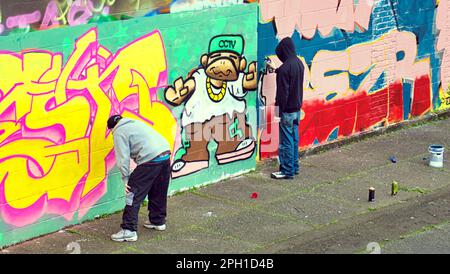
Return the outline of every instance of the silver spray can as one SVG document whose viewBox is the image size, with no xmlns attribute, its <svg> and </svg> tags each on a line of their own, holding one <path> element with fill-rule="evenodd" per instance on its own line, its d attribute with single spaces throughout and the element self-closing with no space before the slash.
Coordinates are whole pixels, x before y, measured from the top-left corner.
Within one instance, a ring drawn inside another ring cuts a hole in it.
<svg viewBox="0 0 450 274">
<path fill-rule="evenodd" d="M 130 193 L 129 191 L 126 195 L 126 204 L 127 206 L 131 206 L 133 205 L 134 193 L 130 191 Z"/>
</svg>

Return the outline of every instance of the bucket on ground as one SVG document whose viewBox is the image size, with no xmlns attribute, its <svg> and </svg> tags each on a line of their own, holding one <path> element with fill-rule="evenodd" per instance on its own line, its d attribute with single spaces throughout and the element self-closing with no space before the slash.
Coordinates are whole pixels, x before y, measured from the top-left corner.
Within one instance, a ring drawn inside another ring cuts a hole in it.
<svg viewBox="0 0 450 274">
<path fill-rule="evenodd" d="M 442 168 L 443 166 L 443 156 L 445 148 L 441 145 L 430 145 L 428 150 L 429 150 L 430 155 L 429 160 L 429 166 L 433 167 Z"/>
</svg>

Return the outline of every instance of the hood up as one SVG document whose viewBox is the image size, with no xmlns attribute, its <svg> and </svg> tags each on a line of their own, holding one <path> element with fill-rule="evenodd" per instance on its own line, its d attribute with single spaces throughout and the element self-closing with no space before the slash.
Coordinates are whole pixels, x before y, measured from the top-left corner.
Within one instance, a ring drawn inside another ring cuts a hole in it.
<svg viewBox="0 0 450 274">
<path fill-rule="evenodd" d="M 127 118 L 122 118 L 117 124 L 114 128 L 113 131 L 114 132 L 120 127 L 128 123 L 132 123 L 135 122 L 131 119 Z"/>
<path fill-rule="evenodd" d="M 287 61 L 290 58 L 297 58 L 297 55 L 295 50 L 295 46 L 291 38 L 289 37 L 285 37 L 287 38 L 282 39 L 276 48 L 276 52 L 277 56 L 283 63 Z"/>
</svg>

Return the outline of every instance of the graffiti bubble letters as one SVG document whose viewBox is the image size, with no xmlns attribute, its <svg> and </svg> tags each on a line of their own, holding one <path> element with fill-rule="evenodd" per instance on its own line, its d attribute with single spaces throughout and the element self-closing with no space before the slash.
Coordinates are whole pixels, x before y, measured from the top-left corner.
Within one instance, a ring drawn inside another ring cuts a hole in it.
<svg viewBox="0 0 450 274">
<path fill-rule="evenodd" d="M 405 116 L 419 117 L 432 109 L 431 77 L 429 69 L 430 65 L 429 57 L 417 61 L 417 51 L 416 36 L 411 32 L 393 30 L 375 41 L 352 46 L 343 51 L 335 51 L 321 50 L 317 52 L 312 61 L 310 67 L 302 60 L 305 66 L 302 122 L 300 128 L 301 140 L 301 148 L 328 141 L 334 132 L 338 133 L 337 137 L 346 136 L 369 129 L 379 123 L 395 123 L 403 120 Z M 278 147 L 278 125 L 274 118 L 275 108 L 275 73 L 263 74 L 262 85 L 262 96 L 264 100 L 266 125 L 261 134 L 261 157 L 271 157 L 276 155 Z M 412 90 L 410 95 L 403 95 L 403 82 L 410 82 Z M 362 76 L 358 85 L 351 85 L 350 76 Z M 271 61 L 276 64 L 281 63 L 275 56 L 270 56 Z M 385 78 L 383 86 L 377 86 L 378 81 L 381 77 Z M 378 55 L 371 55 L 375 48 L 380 51 Z M 396 58 L 399 54 L 403 58 Z"/>
<path fill-rule="evenodd" d="M 8 17 L 6 24 L 7 28 L 16 28 L 14 27 L 24 28 L 31 24 L 35 23 L 39 21 L 41 17 L 41 13 L 39 11 L 35 11 L 35 12 L 29 14 L 25 14 L 17 16 Z"/>
<path fill-rule="evenodd" d="M 369 0 L 360 1 L 356 4 L 354 0 L 323 0 L 319 1 L 315 0 L 260 0 L 261 13 L 263 21 L 268 21 L 275 20 L 277 32 L 277 37 L 281 39 L 292 35 L 295 29 L 300 32 L 303 37 L 310 40 L 315 34 L 317 30 L 324 36 L 329 36 L 335 27 L 349 32 L 353 32 L 356 25 L 363 31 L 368 29 L 372 9 L 375 1 Z"/>
<path fill-rule="evenodd" d="M 0 35 L 5 29 L 24 28 L 34 25 L 40 30 L 62 25 L 76 25 L 85 24 L 96 14 L 109 14 L 110 6 L 115 5 L 115 0 L 101 0 L 94 4 L 92 0 L 66 0 L 68 1 L 50 0 L 46 6 L 38 5 L 34 11 L 28 13 L 13 15 L 12 16 L 2 15 L 6 20 L 5 24 L 0 26 Z"/>
<path fill-rule="evenodd" d="M 173 145 L 176 133 L 176 121 L 169 108 L 156 99 L 157 88 L 167 86 L 167 67 L 164 47 L 160 33 L 155 31 L 134 41 L 122 48 L 115 55 L 99 44 L 96 29 L 92 29 L 77 40 L 72 54 L 63 65 L 63 54 L 40 50 L 30 50 L 20 53 L 0 51 L 0 212 L 2 220 L 6 223 L 21 227 L 33 223 L 45 214 L 57 214 L 70 221 L 77 211 L 80 219 L 106 192 L 106 181 L 108 173 L 114 165 L 112 149 L 112 138 L 106 127 L 106 122 L 111 113 L 121 113 L 125 116 L 142 120 L 159 132 Z"/>
</svg>

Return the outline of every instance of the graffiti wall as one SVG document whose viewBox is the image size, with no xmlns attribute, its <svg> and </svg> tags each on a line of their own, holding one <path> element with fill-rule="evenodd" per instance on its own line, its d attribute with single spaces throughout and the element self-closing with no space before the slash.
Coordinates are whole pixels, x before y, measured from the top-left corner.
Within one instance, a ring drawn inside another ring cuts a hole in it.
<svg viewBox="0 0 450 274">
<path fill-rule="evenodd" d="M 220 7 L 224 7 L 239 4 L 257 2 L 257 0 L 29 0 L 25 1 L 9 0 L 2 0 L 0 3 L 0 35 L 7 35 L 11 34 L 29 32 L 54 28 L 79 25 L 90 23 L 98 23 L 121 20 L 145 16 L 148 17 L 160 14 L 174 13 Z"/>
<path fill-rule="evenodd" d="M 305 66 L 304 100 L 299 131 L 301 148 L 306 148 L 374 129 L 425 115 L 435 110 L 448 108 L 449 82 L 448 54 L 449 36 L 447 32 L 449 1 L 445 0 L 410 1 L 392 0 L 362 1 L 344 0 L 316 1 L 260 0 L 261 18 L 259 29 L 259 62 L 262 63 L 267 58 L 277 65 L 281 64 L 276 55 L 274 50 L 279 40 L 285 37 L 292 37 L 295 43 L 298 56 Z M 276 156 L 278 148 L 278 121 L 274 114 L 275 108 L 275 73 L 263 69 L 260 78 L 261 117 L 260 132 L 260 154 L 263 158 Z"/>
<path fill-rule="evenodd" d="M 264 66 L 265 62 L 282 65 L 274 52 L 278 42 L 285 37 L 293 37 L 299 59 L 305 65 L 304 98 L 300 126 L 300 150 L 434 113 L 450 109 L 450 36 L 448 29 L 450 14 L 450 0 L 169 0 L 31 0 L 23 1 L 1 0 L 0 9 L 0 247 L 14 243 L 122 209 L 124 205 L 124 189 L 115 164 L 111 134 L 106 127 L 106 118 L 115 113 L 143 121 L 161 133 L 171 145 L 173 149 L 170 193 L 214 182 L 255 169 L 257 158 L 277 157 L 278 151 L 278 119 L 275 114 L 276 74 Z"/>
<path fill-rule="evenodd" d="M 257 120 L 255 111 L 257 98 L 257 5 L 240 5 L 233 7 L 181 13 L 99 24 L 84 24 L 73 27 L 7 35 L 0 38 L 0 246 L 4 246 L 86 220 L 105 213 L 114 212 L 124 207 L 124 187 L 115 164 L 111 134 L 106 126 L 107 117 L 117 113 L 143 121 L 163 135 L 172 146 L 174 153 L 171 192 L 219 180 L 233 174 L 238 174 L 255 168 Z"/>
<path fill-rule="evenodd" d="M 166 13 L 170 11 L 170 5 L 176 1 L 168 0 L 30 0 L 26 1 L 6 0 L 0 1 L 0 35 L 6 35 L 33 31 L 66 26 L 72 26 L 95 22 L 113 21 L 133 17 L 162 13 Z"/>
</svg>

